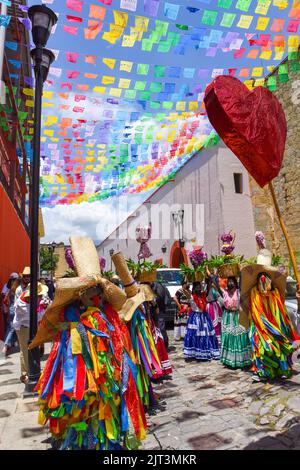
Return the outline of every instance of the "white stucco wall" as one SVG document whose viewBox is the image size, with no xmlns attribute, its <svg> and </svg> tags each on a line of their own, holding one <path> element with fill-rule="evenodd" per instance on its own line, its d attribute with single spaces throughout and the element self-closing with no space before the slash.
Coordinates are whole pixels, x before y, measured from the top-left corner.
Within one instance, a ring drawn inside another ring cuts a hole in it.
<svg viewBox="0 0 300 470">
<path fill-rule="evenodd" d="M 221 244 L 218 236 L 225 231 L 231 229 L 236 232 L 236 254 L 243 254 L 247 257 L 255 256 L 256 248 L 254 236 L 254 225 L 247 173 L 238 160 L 224 144 L 219 145 L 200 152 L 189 161 L 177 174 L 175 178 L 157 191 L 126 221 L 107 239 L 98 248 L 99 255 L 107 259 L 107 268 L 111 268 L 109 250 L 123 251 L 126 257 L 130 257 L 136 260 L 140 245 L 135 241 L 135 229 L 138 224 L 145 225 L 151 221 L 152 225 L 153 235 L 149 243 L 152 254 L 151 260 L 162 258 L 165 264 L 169 265 L 171 248 L 175 240 L 179 239 L 178 228 L 174 222 L 171 213 L 180 209 L 184 209 L 184 231 L 183 235 L 186 241 L 185 248 L 189 251 L 193 244 L 204 246 L 204 250 L 210 255 L 220 253 Z M 243 173 L 243 194 L 236 194 L 233 173 Z M 168 247 L 165 255 L 161 249 L 164 244 Z M 164 214 L 158 217 L 160 211 Z"/>
</svg>

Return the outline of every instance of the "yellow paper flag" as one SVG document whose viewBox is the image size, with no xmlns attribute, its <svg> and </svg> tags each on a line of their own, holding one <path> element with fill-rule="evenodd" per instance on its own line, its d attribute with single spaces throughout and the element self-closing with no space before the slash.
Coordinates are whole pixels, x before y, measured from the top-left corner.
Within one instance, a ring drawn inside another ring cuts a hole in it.
<svg viewBox="0 0 300 470">
<path fill-rule="evenodd" d="M 238 24 L 237 22 L 237 27 L 245 29 L 248 29 L 250 26 L 253 19 L 253 16 L 249 15 L 240 15 L 240 18 Z"/>
<path fill-rule="evenodd" d="M 125 61 L 122 60 L 120 64 L 120 69 L 119 67 L 120 71 L 122 71 L 131 72 L 133 64 L 133 62 Z"/>
<path fill-rule="evenodd" d="M 270 18 L 268 17 L 259 17 L 257 21 L 256 30 L 265 30 L 267 28 Z"/>
<path fill-rule="evenodd" d="M 114 84 L 115 80 L 115 77 L 111 76 L 103 76 L 102 79 L 102 83 L 105 85 L 110 84 Z"/>
<path fill-rule="evenodd" d="M 102 62 L 106 65 L 111 69 L 113 70 L 115 66 L 116 62 L 116 59 L 107 58 L 103 58 L 102 61 Z"/>
</svg>

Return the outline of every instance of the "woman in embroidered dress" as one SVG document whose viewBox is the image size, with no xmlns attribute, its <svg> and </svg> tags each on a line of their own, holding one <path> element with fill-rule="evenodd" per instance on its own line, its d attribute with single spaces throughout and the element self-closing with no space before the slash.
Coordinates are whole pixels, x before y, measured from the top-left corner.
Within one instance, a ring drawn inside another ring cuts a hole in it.
<svg viewBox="0 0 300 470">
<path fill-rule="evenodd" d="M 221 363 L 232 368 L 243 368 L 251 366 L 251 348 L 247 330 L 241 325 L 239 323 L 239 306 L 240 296 L 237 279 L 234 277 L 228 277 L 227 287 L 223 292 L 223 307 L 222 322 L 221 345 Z"/>
<path fill-rule="evenodd" d="M 188 319 L 184 341 L 184 355 L 186 359 L 190 358 L 194 358 L 198 360 L 205 360 L 218 359 L 220 358 L 220 354 L 217 337 L 211 320 L 206 310 L 206 297 L 205 293 L 202 289 L 202 285 L 199 281 L 193 284 L 192 299 L 190 304 L 191 308 L 191 312 Z"/>
<path fill-rule="evenodd" d="M 207 311 L 213 324 L 215 330 L 219 345 L 221 348 L 221 335 L 222 313 L 222 303 L 223 305 L 222 296 L 222 292 L 219 285 L 218 277 L 215 273 L 211 275 L 211 273 L 206 265 L 206 272 L 208 277 L 207 286 Z"/>
<path fill-rule="evenodd" d="M 175 316 L 174 325 L 174 339 L 177 340 L 183 339 L 185 337 L 187 320 L 188 318 L 188 314 L 190 310 L 190 304 L 192 297 L 190 290 L 190 286 L 187 280 L 184 280 L 182 284 L 182 288 L 177 291 L 174 297 L 174 300 L 177 305 L 177 311 Z"/>
</svg>

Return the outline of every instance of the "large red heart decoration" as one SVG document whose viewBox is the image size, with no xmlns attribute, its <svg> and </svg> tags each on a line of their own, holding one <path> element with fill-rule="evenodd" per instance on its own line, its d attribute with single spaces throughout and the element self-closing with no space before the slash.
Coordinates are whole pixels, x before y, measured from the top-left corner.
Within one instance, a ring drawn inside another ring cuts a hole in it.
<svg viewBox="0 0 300 470">
<path fill-rule="evenodd" d="M 259 185 L 263 187 L 279 174 L 282 163 L 287 131 L 287 126 L 284 112 L 281 105 L 275 96 L 267 88 L 257 87 L 250 92 L 245 85 L 236 78 L 229 76 L 218 76 L 206 87 L 204 102 L 209 120 L 219 135 L 225 143 L 239 159 Z"/>
</svg>

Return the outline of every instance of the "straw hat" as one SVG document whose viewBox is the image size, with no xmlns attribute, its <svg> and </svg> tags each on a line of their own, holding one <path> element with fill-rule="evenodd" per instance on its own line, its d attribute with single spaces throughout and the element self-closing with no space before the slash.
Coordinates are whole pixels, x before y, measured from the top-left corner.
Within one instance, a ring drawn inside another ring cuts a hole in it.
<svg viewBox="0 0 300 470">
<path fill-rule="evenodd" d="M 239 323 L 248 329 L 249 325 L 249 297 L 252 289 L 257 283 L 257 276 L 263 272 L 267 273 L 271 278 L 273 286 L 277 288 L 282 296 L 284 297 L 286 284 L 286 276 L 280 272 L 277 268 L 271 266 L 272 259 L 272 255 L 270 251 L 266 249 L 261 249 L 257 257 L 257 263 L 243 267 L 241 271 L 241 283 L 240 308 Z"/>
<path fill-rule="evenodd" d="M 122 307 L 118 312 L 121 318 L 125 321 L 130 321 L 135 311 L 142 303 L 146 301 L 150 301 L 154 300 L 155 296 L 151 289 L 149 285 L 138 285 L 132 276 L 129 270 L 125 259 L 122 253 L 118 252 L 112 256 L 112 260 L 115 266 L 117 272 L 124 286 L 127 297 L 126 303 Z"/>
<path fill-rule="evenodd" d="M 30 276 L 30 267 L 25 267 L 22 273 L 20 274 L 23 276 Z"/>
<path fill-rule="evenodd" d="M 48 286 L 45 285 L 39 282 L 38 281 L 38 286 L 37 284 L 38 290 L 38 296 L 46 295 L 48 292 Z M 24 294 L 24 298 L 29 298 L 30 296 L 30 283 L 27 288 L 27 289 Z"/>
<path fill-rule="evenodd" d="M 59 320 L 60 315 L 63 308 L 78 299 L 83 292 L 92 287 L 100 285 L 103 290 L 104 297 L 113 307 L 117 311 L 122 308 L 126 301 L 126 293 L 109 281 L 101 276 L 99 261 L 97 251 L 93 242 L 90 238 L 74 236 L 70 238 L 70 243 L 78 277 L 70 278 L 62 278 L 57 280 L 55 295 L 53 302 L 47 309 L 43 318 L 39 326 L 37 334 L 28 348 L 32 349 L 45 342 L 52 340 L 63 326 Z"/>
</svg>

